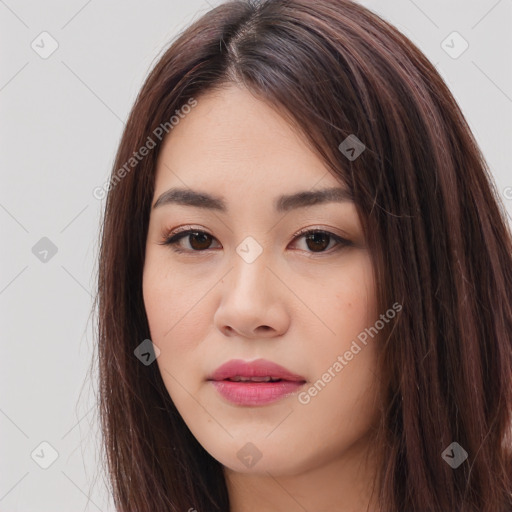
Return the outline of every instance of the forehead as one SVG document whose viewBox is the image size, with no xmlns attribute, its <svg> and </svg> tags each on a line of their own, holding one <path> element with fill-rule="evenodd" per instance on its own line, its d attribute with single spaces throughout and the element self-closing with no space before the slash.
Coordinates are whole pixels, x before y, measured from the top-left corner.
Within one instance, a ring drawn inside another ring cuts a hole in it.
<svg viewBox="0 0 512 512">
<path fill-rule="evenodd" d="M 268 104 L 255 97 L 248 91 L 233 85 L 223 89 L 209 92 L 197 98 L 197 104 L 166 136 L 158 158 L 155 186 L 157 192 L 172 185 L 191 186 L 200 184 L 217 188 L 224 183 L 232 188 L 257 186 L 256 190 L 260 190 L 262 185 L 266 185 L 269 191 L 274 187 L 282 188 L 292 183 L 308 190 L 321 180 L 321 186 L 337 186 L 340 182 L 328 170 L 323 162 L 308 146 L 302 135 L 278 112 Z"/>
</svg>

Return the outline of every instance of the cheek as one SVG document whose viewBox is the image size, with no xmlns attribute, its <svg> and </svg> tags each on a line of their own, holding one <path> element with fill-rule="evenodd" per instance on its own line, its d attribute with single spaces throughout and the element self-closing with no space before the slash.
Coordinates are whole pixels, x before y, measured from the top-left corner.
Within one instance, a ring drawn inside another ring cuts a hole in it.
<svg viewBox="0 0 512 512">
<path fill-rule="evenodd" d="M 310 421 L 314 423 L 320 418 L 325 416 L 325 410 L 332 409 L 328 404 L 338 404 L 337 413 L 331 410 L 330 414 L 338 422 L 355 421 L 355 412 L 365 423 L 367 416 L 373 414 L 375 391 L 374 385 L 378 380 L 378 336 L 371 337 L 367 333 L 379 317 L 375 285 L 371 263 L 369 257 L 359 259 L 348 271 L 338 273 L 336 280 L 326 281 L 317 298 L 316 308 L 325 324 L 331 330 L 331 335 L 317 337 L 314 349 L 314 356 L 311 360 L 314 370 L 315 378 L 321 380 L 318 384 L 318 400 L 314 388 L 312 391 L 315 413 L 310 416 Z M 313 354 L 310 346 L 304 348 Z M 341 364 L 344 369 L 338 370 Z"/>
<path fill-rule="evenodd" d="M 158 346 L 163 357 L 168 350 L 170 345 L 173 344 L 173 350 L 182 350 L 186 345 L 186 340 L 183 335 L 184 330 L 193 328 L 194 323 L 190 320 L 194 318 L 192 302 L 188 300 L 189 294 L 183 293 L 183 286 L 180 282 L 181 277 L 172 278 L 170 272 L 164 272 L 162 266 L 147 261 L 144 269 L 143 280 L 143 295 L 145 308 L 152 340 L 154 344 Z M 194 339 L 189 334 L 188 339 Z"/>
<path fill-rule="evenodd" d="M 334 377 L 329 376 L 331 380 L 325 385 L 322 381 L 326 382 L 327 375 L 319 372 L 318 379 L 309 389 L 309 402 L 299 405 L 303 410 L 301 417 L 303 423 L 302 427 L 305 432 L 320 433 L 323 446 L 328 447 L 335 452 L 341 452 L 354 443 L 378 421 L 379 413 L 380 386 L 377 374 L 375 352 L 374 347 L 367 347 L 347 364 L 341 372 L 337 373 L 333 371 Z M 308 395 L 302 395 L 303 399 Z"/>
<path fill-rule="evenodd" d="M 177 280 L 168 278 L 162 280 L 157 273 L 147 272 L 144 277 L 143 288 L 144 302 L 152 341 L 160 352 L 156 362 L 161 376 L 168 393 L 182 415 L 187 411 L 182 409 L 182 404 L 187 404 L 189 397 L 185 389 L 195 395 L 199 379 L 191 369 L 197 367 L 194 363 L 197 358 L 197 352 L 199 341 L 203 333 L 203 325 L 201 324 L 200 303 L 194 307 L 194 303 L 189 300 Z"/>
<path fill-rule="evenodd" d="M 367 327 L 373 324 L 378 316 L 375 284 L 371 264 L 369 258 L 365 257 L 360 259 L 348 269 L 337 273 L 335 279 L 324 279 L 324 285 L 316 290 L 316 296 L 314 302 L 316 308 L 331 330 L 335 332 L 336 339 L 342 344 L 352 336 L 356 335 Z"/>
</svg>

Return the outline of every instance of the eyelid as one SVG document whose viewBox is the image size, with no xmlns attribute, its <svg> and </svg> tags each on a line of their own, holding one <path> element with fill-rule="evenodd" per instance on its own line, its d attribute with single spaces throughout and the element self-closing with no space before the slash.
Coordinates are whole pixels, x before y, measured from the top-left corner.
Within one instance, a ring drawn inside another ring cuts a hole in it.
<svg viewBox="0 0 512 512">
<path fill-rule="evenodd" d="M 183 232 L 192 231 L 200 231 L 209 232 L 203 228 L 194 226 L 195 225 L 184 225 L 177 228 L 169 230 L 163 229 L 161 235 L 164 240 Z M 212 236 L 214 235 L 209 235 Z"/>
<path fill-rule="evenodd" d="M 192 233 L 197 232 L 206 234 L 216 240 L 217 240 L 209 231 L 201 227 L 197 227 L 193 225 L 186 225 L 170 230 L 166 230 L 164 229 L 161 233 L 161 240 L 157 245 L 170 245 L 168 246 L 176 245 L 181 239 L 176 240 L 176 244 L 171 243 L 170 240 L 177 237 L 178 235 L 183 234 L 183 238 Z M 176 252 L 197 253 L 206 253 L 209 249 L 201 251 L 180 250 L 175 247 L 173 248 Z"/>
<path fill-rule="evenodd" d="M 348 243 L 352 244 L 353 242 L 346 238 L 329 230 L 333 228 L 327 228 L 316 226 L 307 226 L 309 227 L 302 228 L 298 231 L 293 234 L 292 237 L 294 239 L 299 236 L 312 232 L 320 232 L 325 233 L 331 236 L 348 244 Z"/>
</svg>

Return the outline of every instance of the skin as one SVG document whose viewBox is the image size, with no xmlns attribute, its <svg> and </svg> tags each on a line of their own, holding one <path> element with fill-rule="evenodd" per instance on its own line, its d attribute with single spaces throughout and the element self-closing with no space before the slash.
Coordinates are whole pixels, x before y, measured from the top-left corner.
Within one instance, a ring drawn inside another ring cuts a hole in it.
<svg viewBox="0 0 512 512">
<path fill-rule="evenodd" d="M 324 203 L 276 214 L 272 203 L 278 195 L 331 187 L 343 187 L 295 129 L 277 111 L 235 84 L 199 97 L 197 106 L 168 134 L 158 158 L 152 206 L 160 195 L 172 187 L 183 187 L 224 197 L 229 213 L 171 203 L 151 210 L 143 278 L 143 296 L 153 342 L 161 352 L 156 361 L 169 395 L 192 433 L 206 450 L 223 465 L 231 504 L 231 512 L 378 511 L 377 503 L 370 498 L 370 483 L 376 466 L 369 436 L 378 419 L 379 394 L 376 338 L 370 341 L 307 405 L 299 402 L 297 393 L 265 406 L 238 406 L 226 401 L 206 378 L 228 359 L 269 359 L 306 378 L 308 389 L 349 349 L 353 339 L 378 319 L 374 275 L 357 210 L 351 201 Z M 161 244 L 172 230 L 188 225 L 212 235 L 206 241 L 190 235 L 177 243 L 186 253 L 176 253 L 171 246 Z M 340 246 L 332 239 L 309 244 L 305 236 L 293 237 L 301 228 L 322 229 L 352 241 L 354 245 Z M 261 246 L 262 252 L 251 264 L 244 260 L 235 249 L 249 235 Z M 244 465 L 236 453 L 250 441 L 262 456 L 251 468 Z"/>
</svg>

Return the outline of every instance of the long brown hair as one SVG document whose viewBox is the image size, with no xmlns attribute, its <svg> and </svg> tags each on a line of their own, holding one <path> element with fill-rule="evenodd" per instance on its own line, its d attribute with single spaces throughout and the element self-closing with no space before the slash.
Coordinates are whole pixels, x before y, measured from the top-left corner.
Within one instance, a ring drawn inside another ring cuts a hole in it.
<svg viewBox="0 0 512 512">
<path fill-rule="evenodd" d="M 352 191 L 373 259 L 381 310 L 397 300 L 404 308 L 382 342 L 386 397 L 376 440 L 385 452 L 378 475 L 382 512 L 456 511 L 495 512 L 512 509 L 511 447 L 512 443 L 512 240 L 502 204 L 491 179 L 487 164 L 456 101 L 434 67 L 411 41 L 373 12 L 348 0 L 236 0 L 217 6 L 184 31 L 162 55 L 144 83 L 127 122 L 112 172 L 101 232 L 98 286 L 98 360 L 100 375 L 100 414 L 106 462 L 117 511 L 229 511 L 229 501 L 221 464 L 202 448 L 179 415 L 164 385 L 156 364 L 144 365 L 133 355 L 136 347 L 150 336 L 142 295 L 142 273 L 156 162 L 162 142 L 154 131 L 172 118 L 192 98 L 201 102 L 201 94 L 234 81 L 284 113 L 337 178 Z M 454 441 L 469 454 L 465 462 L 453 470 L 441 454 Z M 365 144 L 365 150 L 352 161 L 338 147 L 351 134 Z M 151 137 L 155 147 L 136 162 L 129 160 Z"/>
</svg>

